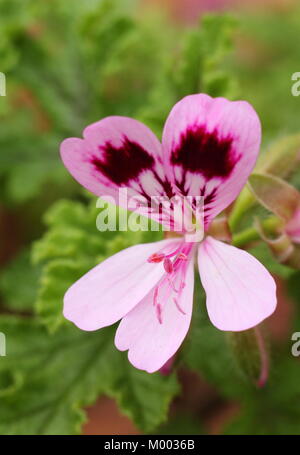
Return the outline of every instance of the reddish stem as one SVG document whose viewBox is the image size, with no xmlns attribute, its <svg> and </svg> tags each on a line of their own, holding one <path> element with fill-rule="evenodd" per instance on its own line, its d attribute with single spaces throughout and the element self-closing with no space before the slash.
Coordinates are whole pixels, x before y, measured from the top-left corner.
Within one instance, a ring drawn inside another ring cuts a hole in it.
<svg viewBox="0 0 300 455">
<path fill-rule="evenodd" d="M 269 375 L 269 359 L 268 354 L 266 348 L 264 339 L 258 327 L 257 326 L 254 330 L 260 355 L 261 365 L 260 375 L 257 381 L 257 386 L 260 388 L 264 387 L 268 379 Z"/>
</svg>

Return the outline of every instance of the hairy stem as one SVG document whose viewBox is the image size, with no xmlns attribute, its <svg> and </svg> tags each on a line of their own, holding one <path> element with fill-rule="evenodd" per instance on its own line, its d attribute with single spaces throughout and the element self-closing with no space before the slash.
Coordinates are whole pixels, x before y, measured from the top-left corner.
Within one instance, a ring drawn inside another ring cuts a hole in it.
<svg viewBox="0 0 300 455">
<path fill-rule="evenodd" d="M 257 344 L 259 351 L 261 364 L 261 368 L 259 377 L 257 381 L 257 386 L 260 388 L 264 387 L 268 379 L 269 373 L 269 358 L 264 339 L 258 327 L 255 327 L 254 329 L 255 337 L 256 335 Z"/>
<path fill-rule="evenodd" d="M 232 244 L 235 246 L 240 248 L 245 246 L 251 242 L 260 239 L 260 235 L 256 228 L 252 227 L 244 230 L 238 233 L 233 235 Z M 262 226 L 266 234 L 275 234 L 276 230 L 281 222 L 278 218 L 272 216 L 268 218 L 262 222 Z"/>
</svg>

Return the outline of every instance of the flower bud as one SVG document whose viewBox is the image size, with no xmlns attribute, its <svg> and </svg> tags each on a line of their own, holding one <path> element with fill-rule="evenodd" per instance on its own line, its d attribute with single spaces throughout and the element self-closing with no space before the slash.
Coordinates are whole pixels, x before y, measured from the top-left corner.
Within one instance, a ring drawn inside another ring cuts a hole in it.
<svg viewBox="0 0 300 455">
<path fill-rule="evenodd" d="M 289 235 L 284 232 L 276 238 L 268 238 L 265 234 L 263 230 L 262 226 L 258 220 L 255 221 L 256 228 L 260 235 L 263 241 L 267 244 L 273 255 L 277 260 L 280 263 L 296 269 L 300 269 L 300 245 L 295 245 Z"/>
<path fill-rule="evenodd" d="M 229 341 L 235 360 L 243 375 L 247 379 L 258 387 L 262 387 L 267 383 L 269 372 L 269 355 L 264 338 L 258 327 L 254 327 L 256 328 L 239 332 L 228 332 Z"/>
<path fill-rule="evenodd" d="M 300 166 L 300 134 L 296 134 L 285 137 L 277 141 L 262 155 L 255 168 L 255 173 L 270 174 L 283 178 L 287 178 Z M 230 225 L 232 229 L 236 228 L 241 219 L 243 214 L 256 202 L 252 192 L 250 191 L 248 187 L 245 187 L 237 199 L 230 215 Z"/>
<path fill-rule="evenodd" d="M 249 184 L 252 191 L 258 202 L 275 215 L 287 222 L 291 219 L 298 208 L 300 208 L 300 193 L 292 186 L 278 177 L 266 174 L 252 174 L 249 179 Z"/>
</svg>

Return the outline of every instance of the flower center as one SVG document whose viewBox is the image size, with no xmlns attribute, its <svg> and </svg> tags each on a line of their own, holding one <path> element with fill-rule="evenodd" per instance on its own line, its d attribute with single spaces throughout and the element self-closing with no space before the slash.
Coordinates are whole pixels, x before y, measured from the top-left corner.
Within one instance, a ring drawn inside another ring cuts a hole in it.
<svg viewBox="0 0 300 455">
<path fill-rule="evenodd" d="M 179 304 L 180 298 L 185 285 L 185 277 L 187 268 L 189 261 L 189 257 L 193 247 L 192 244 L 182 242 L 175 250 L 169 253 L 164 253 L 163 250 L 157 252 L 153 254 L 148 258 L 148 262 L 153 263 L 163 262 L 163 266 L 166 272 L 157 285 L 154 290 L 153 299 L 153 305 L 155 309 L 157 318 L 161 325 L 163 321 L 163 308 L 166 303 L 171 300 L 175 305 L 179 312 L 184 315 L 186 314 Z"/>
</svg>

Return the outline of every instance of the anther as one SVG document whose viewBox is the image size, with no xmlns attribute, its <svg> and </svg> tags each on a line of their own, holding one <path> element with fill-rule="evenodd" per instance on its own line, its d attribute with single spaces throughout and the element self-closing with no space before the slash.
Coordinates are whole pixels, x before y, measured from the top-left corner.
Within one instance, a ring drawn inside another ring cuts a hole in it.
<svg viewBox="0 0 300 455">
<path fill-rule="evenodd" d="M 164 254 L 160 253 L 155 253 L 151 255 L 147 260 L 147 262 L 152 263 L 159 263 L 164 260 L 165 256 Z"/>
</svg>

